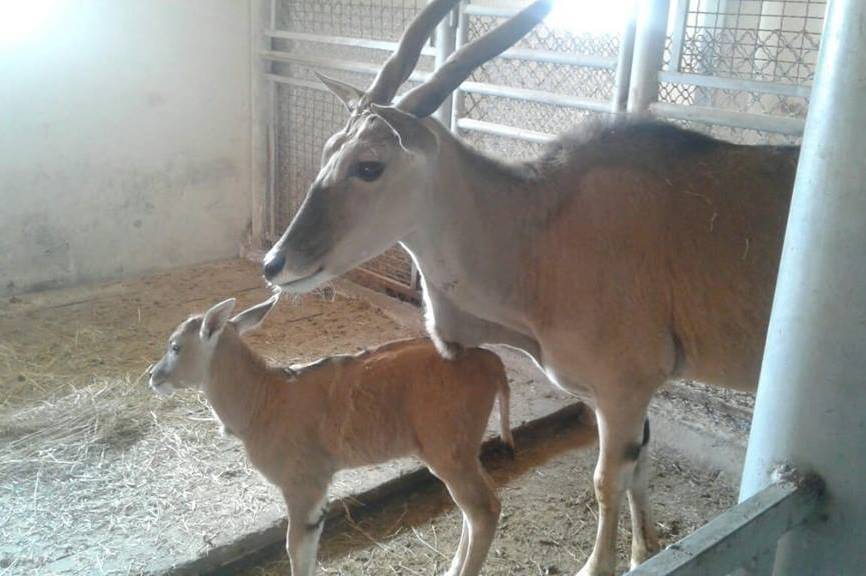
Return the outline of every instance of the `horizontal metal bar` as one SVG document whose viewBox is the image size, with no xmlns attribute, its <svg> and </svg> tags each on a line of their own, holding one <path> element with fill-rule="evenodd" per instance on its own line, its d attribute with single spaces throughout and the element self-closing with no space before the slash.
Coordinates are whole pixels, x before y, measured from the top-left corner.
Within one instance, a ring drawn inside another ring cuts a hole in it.
<svg viewBox="0 0 866 576">
<path fill-rule="evenodd" d="M 332 58 L 301 55 L 289 52 L 275 51 L 260 51 L 260 56 L 267 60 L 277 62 L 293 63 L 315 68 L 322 68 L 352 72 L 369 75 L 377 75 L 381 66 L 372 63 L 346 60 L 339 58 Z M 408 78 L 413 81 L 424 81 L 429 78 L 430 74 L 426 72 L 414 71 Z"/>
<path fill-rule="evenodd" d="M 463 8 L 465 14 L 472 16 L 506 18 L 510 18 L 516 15 L 519 11 L 518 9 L 494 8 L 470 4 Z"/>
<path fill-rule="evenodd" d="M 398 42 L 374 40 L 363 38 L 314 34 L 277 30 L 267 30 L 265 33 L 267 37 L 286 40 L 326 44 L 391 52 L 395 51 L 398 46 Z M 425 56 L 435 56 L 435 50 L 426 44 L 420 53 Z"/>
<path fill-rule="evenodd" d="M 610 112 L 610 102 L 528 89 L 509 87 L 477 82 L 464 82 L 460 88 L 463 92 L 492 96 L 509 98 L 559 106 L 602 112 Z M 294 63 L 316 68 L 324 68 L 373 75 L 378 74 L 379 66 L 370 63 L 331 58 L 299 55 L 288 52 L 264 51 L 259 54 L 264 58 L 273 61 Z M 415 71 L 409 78 L 415 81 L 424 81 L 429 77 L 429 73 Z"/>
<path fill-rule="evenodd" d="M 328 92 L 328 90 L 322 82 L 306 80 L 283 76 L 276 74 L 267 74 L 266 78 L 275 83 L 316 90 L 323 92 Z"/>
<path fill-rule="evenodd" d="M 725 576 L 775 545 L 781 536 L 810 518 L 819 510 L 822 502 L 822 483 L 816 477 L 798 481 L 785 480 L 772 484 L 754 496 L 718 516 L 707 524 L 628 573 L 627 576 Z"/>
<path fill-rule="evenodd" d="M 811 88 L 807 86 L 740 79 L 709 76 L 677 72 L 661 71 L 659 75 L 659 81 L 692 85 L 710 88 L 734 90 L 786 96 L 808 98 L 811 92 Z"/>
<path fill-rule="evenodd" d="M 581 55 L 551 51 L 513 48 L 504 52 L 499 57 L 507 59 L 539 62 L 590 68 L 612 69 L 616 68 L 616 59 L 612 58 L 589 55 Z M 271 38 L 305 42 L 330 44 L 340 46 L 368 49 L 392 52 L 398 47 L 398 43 L 393 42 L 341 36 L 333 36 L 274 30 L 268 30 L 265 35 Z M 421 53 L 426 56 L 435 56 L 435 50 L 426 46 Z"/>
<path fill-rule="evenodd" d="M 804 128 L 805 120 L 798 118 L 782 117 L 732 111 L 707 107 L 658 102 L 649 105 L 650 112 L 659 117 L 721 125 L 736 128 L 757 130 L 795 136 L 801 136 Z"/>
<path fill-rule="evenodd" d="M 593 99 L 529 89 L 503 86 L 485 83 L 471 82 L 464 82 L 459 88 L 465 92 L 484 95 L 501 97 L 534 102 L 556 106 L 560 106 L 600 112 L 611 112 L 611 101 Z"/>
<path fill-rule="evenodd" d="M 615 69 L 617 64 L 617 58 L 578 54 L 565 53 L 543 50 L 513 48 L 506 51 L 499 56 L 502 58 L 565 65 L 580 67 L 607 69 Z"/>
<path fill-rule="evenodd" d="M 519 140 L 537 143 L 548 143 L 556 137 L 545 133 L 543 133 L 504 125 L 466 118 L 460 118 L 457 123 L 458 130 L 479 132 Z"/>
</svg>

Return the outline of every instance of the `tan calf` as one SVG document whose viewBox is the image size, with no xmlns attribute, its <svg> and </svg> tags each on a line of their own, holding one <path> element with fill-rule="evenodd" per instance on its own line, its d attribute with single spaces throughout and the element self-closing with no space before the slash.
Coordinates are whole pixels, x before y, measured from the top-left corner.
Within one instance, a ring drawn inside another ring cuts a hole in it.
<svg viewBox="0 0 866 576">
<path fill-rule="evenodd" d="M 420 458 L 445 485 L 463 513 L 463 531 L 448 576 L 473 576 L 479 573 L 495 533 L 501 506 L 479 461 L 479 449 L 494 401 L 498 396 L 502 439 L 512 447 L 508 413 L 509 391 L 503 364 L 493 352 L 471 348 L 452 361 L 443 359 L 428 339 L 397 341 L 357 355 L 327 358 L 310 365 L 289 369 L 271 367 L 242 341 L 239 335 L 258 326 L 277 301 L 276 297 L 230 318 L 236 300 L 229 299 L 182 323 L 170 337 L 166 354 L 152 370 L 150 385 L 162 395 L 180 387 L 197 387 L 203 391 L 226 431 L 242 440 L 251 463 L 284 494 L 289 516 L 287 547 L 294 576 L 313 575 L 328 486 L 336 471 L 412 455 Z"/>
</svg>

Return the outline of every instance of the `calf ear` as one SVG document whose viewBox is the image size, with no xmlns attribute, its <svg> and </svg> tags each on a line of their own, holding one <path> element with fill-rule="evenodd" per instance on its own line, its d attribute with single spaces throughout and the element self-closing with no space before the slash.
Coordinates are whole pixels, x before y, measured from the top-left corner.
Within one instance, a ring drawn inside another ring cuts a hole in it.
<svg viewBox="0 0 866 576">
<path fill-rule="evenodd" d="M 219 335 L 229 318 L 236 304 L 235 298 L 230 298 L 214 306 L 206 312 L 203 318 L 200 330 L 200 336 L 202 340 L 208 341 Z"/>
<path fill-rule="evenodd" d="M 239 333 L 243 334 L 260 326 L 263 321 L 273 308 L 279 299 L 279 295 L 276 294 L 266 301 L 241 312 L 232 318 L 230 322 L 235 325 Z"/>
</svg>

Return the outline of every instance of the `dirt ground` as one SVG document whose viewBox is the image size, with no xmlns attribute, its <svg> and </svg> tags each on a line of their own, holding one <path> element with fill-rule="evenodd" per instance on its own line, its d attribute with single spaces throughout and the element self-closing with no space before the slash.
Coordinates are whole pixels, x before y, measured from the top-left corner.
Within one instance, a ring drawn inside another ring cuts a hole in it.
<svg viewBox="0 0 866 576">
<path fill-rule="evenodd" d="M 596 512 L 591 480 L 596 453 L 593 432 L 584 426 L 575 426 L 553 437 L 528 445 L 518 445 L 516 460 L 498 459 L 488 468 L 498 487 L 503 506 L 500 526 L 483 573 L 488 576 L 542 576 L 576 573 L 591 550 L 595 534 Z M 326 527 L 319 553 L 320 572 L 342 576 L 405 575 L 438 575 L 447 570 L 458 539 L 461 525 L 459 512 L 442 486 L 435 484 L 379 509 L 349 518 L 344 516 Z M 653 455 L 652 499 L 658 529 L 664 545 L 675 542 L 736 502 L 736 491 L 715 473 L 691 467 L 662 449 Z M 243 576 L 284 576 L 290 572 L 284 552 L 279 552 L 271 561 L 245 570 Z M 625 515 L 620 522 L 619 547 L 620 572 L 627 570 L 630 531 Z"/>
<path fill-rule="evenodd" d="M 176 555 L 188 558 L 235 537 L 263 518 L 279 518 L 284 514 L 274 491 L 245 462 L 239 444 L 220 436 L 204 401 L 192 392 L 166 399 L 157 398 L 146 386 L 145 369 L 161 356 L 169 332 L 186 317 L 230 296 L 237 296 L 241 307 L 267 299 L 256 265 L 238 260 L 175 271 L 134 281 L 9 298 L 0 304 L 0 574 L 137 574 Z M 275 362 L 287 364 L 338 352 L 345 353 L 408 335 L 406 330 L 367 303 L 328 292 L 281 302 L 262 330 L 250 336 L 251 345 Z"/>
</svg>

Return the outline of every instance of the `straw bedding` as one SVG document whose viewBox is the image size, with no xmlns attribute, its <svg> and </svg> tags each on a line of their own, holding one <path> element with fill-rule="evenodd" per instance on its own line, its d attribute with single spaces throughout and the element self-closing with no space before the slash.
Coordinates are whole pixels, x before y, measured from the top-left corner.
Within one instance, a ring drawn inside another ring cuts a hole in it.
<svg viewBox="0 0 866 576">
<path fill-rule="evenodd" d="M 145 368 L 159 357 L 170 330 L 189 313 L 198 312 L 227 296 L 239 295 L 242 307 L 269 295 L 256 282 L 257 271 L 248 263 L 238 261 L 172 272 L 147 279 L 84 291 L 71 291 L 17 298 L 0 306 L 0 502 L 0 574 L 137 574 L 170 564 L 173 559 L 189 558 L 283 514 L 281 499 L 248 465 L 236 440 L 221 437 L 204 400 L 192 391 L 166 399 L 157 398 L 146 386 Z M 253 345 L 275 361 L 306 360 L 339 351 L 346 352 L 406 335 L 404 330 L 365 303 L 340 297 L 326 299 L 311 297 L 280 305 L 264 330 L 250 338 Z"/>
</svg>

